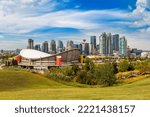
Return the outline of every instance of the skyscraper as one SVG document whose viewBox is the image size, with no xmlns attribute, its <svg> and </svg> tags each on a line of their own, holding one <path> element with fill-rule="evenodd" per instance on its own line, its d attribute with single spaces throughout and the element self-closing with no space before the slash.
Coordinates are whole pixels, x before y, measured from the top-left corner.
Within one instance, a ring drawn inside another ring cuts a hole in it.
<svg viewBox="0 0 150 117">
<path fill-rule="evenodd" d="M 90 44 L 94 45 L 95 50 L 96 48 L 96 36 L 91 36 L 90 39 Z"/>
<path fill-rule="evenodd" d="M 41 49 L 40 44 L 36 44 L 38 45 L 35 45 L 35 50 L 41 51 Z"/>
<path fill-rule="evenodd" d="M 96 52 L 96 50 L 93 44 L 89 44 L 89 53 L 90 55 L 94 55 Z"/>
<path fill-rule="evenodd" d="M 99 38 L 100 42 L 99 40 L 99 45 L 100 47 L 99 46 L 100 50 L 100 54 L 108 55 L 112 54 L 112 38 L 111 33 L 106 34 L 105 32 L 103 33 L 102 34 Z"/>
<path fill-rule="evenodd" d="M 18 47 L 15 51 L 15 52 L 17 55 L 20 54 L 21 49 L 18 49 Z"/>
<path fill-rule="evenodd" d="M 84 53 L 84 54 L 89 55 L 89 43 L 85 43 L 83 44 L 84 46 L 83 45 Z"/>
<path fill-rule="evenodd" d="M 48 53 L 48 42 L 46 40 L 42 45 L 42 51 L 46 53 Z"/>
<path fill-rule="evenodd" d="M 113 53 L 112 44 L 112 37 L 111 33 L 109 33 L 107 34 L 106 47 L 107 48 L 106 51 L 107 53 L 105 54 L 111 55 Z"/>
<path fill-rule="evenodd" d="M 28 44 L 27 49 L 34 49 L 34 41 L 32 39 L 28 39 Z"/>
<path fill-rule="evenodd" d="M 60 39 L 58 42 L 57 49 L 57 53 L 63 52 L 64 46 L 63 47 L 63 43 Z"/>
<path fill-rule="evenodd" d="M 102 54 L 106 54 L 106 40 L 107 36 L 105 32 L 103 33 L 102 34 L 99 38 L 99 46 L 100 44 L 99 48 L 100 46 L 99 53 Z"/>
<path fill-rule="evenodd" d="M 77 44 L 73 44 L 73 48 L 79 48 L 79 45 Z"/>
<path fill-rule="evenodd" d="M 55 40 L 51 40 L 50 47 L 50 52 L 51 54 L 55 54 L 56 52 L 56 44 Z"/>
<path fill-rule="evenodd" d="M 89 55 L 89 43 L 86 43 L 86 40 L 83 40 L 82 47 L 82 54 Z"/>
<path fill-rule="evenodd" d="M 82 44 L 79 44 L 78 47 L 80 51 L 80 54 L 82 54 Z"/>
<path fill-rule="evenodd" d="M 112 41 L 113 51 L 117 51 L 118 53 L 119 49 L 119 34 L 116 34 L 112 36 Z"/>
<path fill-rule="evenodd" d="M 73 48 L 73 44 L 74 44 L 72 40 L 68 40 L 67 43 L 66 50 L 71 50 Z"/>
<path fill-rule="evenodd" d="M 121 37 L 119 41 L 119 54 L 122 56 L 127 56 L 127 41 L 125 37 Z"/>
</svg>

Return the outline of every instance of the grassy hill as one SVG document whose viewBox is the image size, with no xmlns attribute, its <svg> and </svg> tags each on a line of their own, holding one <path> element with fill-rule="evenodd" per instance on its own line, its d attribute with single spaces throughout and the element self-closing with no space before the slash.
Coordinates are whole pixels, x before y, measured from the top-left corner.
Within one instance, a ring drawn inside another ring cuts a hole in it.
<svg viewBox="0 0 150 117">
<path fill-rule="evenodd" d="M 49 88 L 49 87 L 54 88 L 61 88 L 65 86 L 65 85 L 59 83 L 52 80 L 50 80 L 40 75 L 25 71 L 18 70 L 18 71 L 11 69 L 13 70 L 9 70 L 5 69 L 7 70 L 0 70 L 0 91 L 12 91 L 21 90 L 30 89 L 34 89 Z"/>
<path fill-rule="evenodd" d="M 135 82 L 129 82 L 118 86 L 108 87 L 88 87 L 84 88 L 78 87 L 72 85 L 68 86 L 66 82 L 66 85 L 48 79 L 40 75 L 32 73 L 25 71 L 4 70 L 0 70 L 0 99 L 150 99 L 150 90 L 149 92 L 150 86 L 150 77 L 144 76 L 141 78 Z"/>
</svg>

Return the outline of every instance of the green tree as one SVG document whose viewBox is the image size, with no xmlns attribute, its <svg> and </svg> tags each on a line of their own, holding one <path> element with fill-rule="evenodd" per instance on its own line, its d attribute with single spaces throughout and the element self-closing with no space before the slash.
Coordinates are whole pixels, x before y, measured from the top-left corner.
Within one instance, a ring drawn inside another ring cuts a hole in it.
<svg viewBox="0 0 150 117">
<path fill-rule="evenodd" d="M 82 84 L 86 84 L 87 78 L 87 71 L 83 70 L 79 71 L 77 75 L 76 82 L 78 82 Z"/>
<path fill-rule="evenodd" d="M 95 69 L 95 65 L 94 64 L 90 58 L 86 58 L 84 62 L 85 62 L 84 69 L 87 71 L 89 71 L 93 73 Z"/>
<path fill-rule="evenodd" d="M 102 65 L 98 65 L 96 69 L 94 74 L 97 80 L 97 84 L 99 84 L 105 86 L 112 86 L 116 81 L 114 69 L 113 65 L 109 63 L 106 63 Z"/>
<path fill-rule="evenodd" d="M 88 73 L 87 71 L 86 79 L 86 83 L 84 84 L 92 85 L 96 85 L 97 84 L 96 79 L 94 75 L 94 73 L 92 73 L 89 71 Z"/>
<path fill-rule="evenodd" d="M 117 73 L 118 73 L 118 69 L 117 66 L 118 66 L 116 62 L 113 62 L 112 64 L 114 68 L 114 72 Z"/>
<path fill-rule="evenodd" d="M 135 68 L 134 64 L 130 62 L 128 69 L 128 71 L 136 70 L 135 69 Z"/>
<path fill-rule="evenodd" d="M 128 71 L 129 65 L 130 65 L 128 61 L 127 60 L 122 60 L 119 64 L 118 66 L 118 70 L 119 72 L 123 72 Z"/>
<path fill-rule="evenodd" d="M 72 66 L 68 66 L 64 68 L 62 69 L 64 70 L 62 70 L 64 74 L 64 75 L 69 76 L 73 76 L 74 72 L 72 68 Z"/>
<path fill-rule="evenodd" d="M 18 62 L 14 59 L 12 59 L 11 64 L 12 62 L 12 66 L 17 66 L 18 64 Z"/>
<path fill-rule="evenodd" d="M 75 75 L 77 75 L 77 73 L 80 69 L 78 65 L 74 64 L 73 64 L 72 68 L 74 76 Z"/>
<path fill-rule="evenodd" d="M 148 60 L 144 61 L 141 63 L 140 69 L 139 69 L 141 73 L 146 73 L 147 74 L 148 73 L 149 75 L 150 71 L 150 61 Z"/>
</svg>

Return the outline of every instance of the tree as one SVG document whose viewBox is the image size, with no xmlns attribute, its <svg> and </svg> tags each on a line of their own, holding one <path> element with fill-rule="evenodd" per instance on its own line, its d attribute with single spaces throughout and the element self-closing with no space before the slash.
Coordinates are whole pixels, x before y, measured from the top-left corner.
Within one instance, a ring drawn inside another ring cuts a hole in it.
<svg viewBox="0 0 150 117">
<path fill-rule="evenodd" d="M 80 69 L 78 65 L 74 64 L 73 64 L 72 68 L 74 75 L 77 75 L 77 73 L 79 70 Z"/>
<path fill-rule="evenodd" d="M 133 63 L 132 65 L 131 61 L 128 68 L 128 72 L 129 71 L 135 70 L 135 67 Z"/>
<path fill-rule="evenodd" d="M 112 63 L 112 64 L 114 68 L 114 72 L 117 73 L 118 73 L 118 67 L 117 69 L 118 64 L 115 62 Z"/>
<path fill-rule="evenodd" d="M 79 71 L 77 75 L 76 82 L 78 82 L 82 84 L 86 84 L 87 76 L 87 72 L 84 70 L 80 70 L 82 71 Z"/>
<path fill-rule="evenodd" d="M 87 58 L 85 59 L 85 63 L 84 67 L 86 71 L 91 71 L 93 73 L 95 69 L 95 66 L 91 59 Z"/>
<path fill-rule="evenodd" d="M 114 69 L 113 65 L 109 63 L 105 63 L 105 64 L 97 66 L 96 70 L 95 71 L 95 76 L 97 80 L 97 83 L 104 86 L 112 86 L 116 81 Z"/>
<path fill-rule="evenodd" d="M 14 59 L 12 59 L 11 64 L 12 62 L 12 66 L 17 66 L 18 64 L 16 60 Z"/>
<path fill-rule="evenodd" d="M 147 74 L 148 73 L 149 75 L 150 71 L 150 61 L 148 60 L 144 61 L 141 63 L 141 65 L 140 69 L 139 69 L 141 73 L 146 73 Z"/>
<path fill-rule="evenodd" d="M 86 80 L 86 84 L 91 85 L 96 85 L 97 84 L 96 79 L 94 75 L 94 73 L 92 73 L 89 71 L 88 73 L 87 71 Z"/>
<path fill-rule="evenodd" d="M 118 70 L 119 72 L 123 72 L 128 71 L 129 65 L 130 65 L 128 61 L 126 60 L 124 60 L 120 62 L 118 66 Z"/>
<path fill-rule="evenodd" d="M 73 72 L 74 72 L 71 66 L 66 66 L 68 67 L 63 68 L 63 70 L 62 70 L 64 74 L 64 75 L 69 76 L 73 76 Z"/>
<path fill-rule="evenodd" d="M 84 70 L 82 70 L 77 73 L 77 77 L 75 77 L 75 81 L 78 82 L 82 84 L 94 85 L 98 84 L 96 82 L 96 79 L 93 73 L 89 72 L 91 71 L 88 72 Z"/>
</svg>

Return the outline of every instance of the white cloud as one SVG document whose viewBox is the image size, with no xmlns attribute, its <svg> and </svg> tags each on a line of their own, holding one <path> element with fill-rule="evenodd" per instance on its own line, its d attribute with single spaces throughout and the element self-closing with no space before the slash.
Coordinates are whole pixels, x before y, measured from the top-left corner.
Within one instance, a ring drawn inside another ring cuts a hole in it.
<svg viewBox="0 0 150 117">
<path fill-rule="evenodd" d="M 103 17 L 100 19 L 104 19 L 108 17 L 115 18 L 126 18 L 126 13 L 124 12 L 109 11 L 109 12 L 104 10 L 104 11 L 83 11 L 65 10 L 64 11 L 60 11 L 54 12 L 49 13 L 36 16 L 22 16 L 18 14 L 12 14 L 5 16 L 2 13 L 0 16 L 1 16 L 0 23 L 0 32 L 19 33 L 25 33 L 38 29 L 42 27 L 64 27 L 82 29 L 94 29 L 99 27 L 100 25 L 100 23 L 96 23 L 96 20 L 100 18 L 98 17 Z M 94 21 L 95 19 L 95 23 Z"/>
<path fill-rule="evenodd" d="M 92 10 L 86 11 L 74 10 L 70 10 L 52 11 L 57 9 L 57 7 L 62 4 L 61 3 L 54 0 L 4 0 L 0 0 L 0 32 L 7 33 L 12 33 L 19 34 L 31 32 L 37 29 L 39 29 L 45 27 L 66 27 L 70 28 L 83 29 L 83 31 L 85 38 L 88 38 L 89 36 L 94 34 L 98 36 L 103 31 L 115 33 L 119 33 L 122 35 L 128 35 L 129 40 L 131 38 L 135 40 L 136 40 L 138 34 L 139 39 L 137 39 L 141 42 L 140 40 L 144 40 L 146 42 L 145 40 L 149 38 L 148 36 L 150 32 L 150 31 L 149 27 L 141 29 L 133 34 L 130 34 L 128 30 L 121 27 L 137 28 L 135 27 L 143 27 L 147 25 L 150 25 L 150 12 L 146 9 L 150 9 L 150 1 L 148 0 L 137 0 L 136 7 L 136 9 L 132 11 L 134 12 L 128 11 L 122 11 L 117 9 L 113 10 L 114 9 L 106 10 Z M 69 2 L 69 0 L 62 0 L 62 2 Z M 130 41 L 128 42 L 132 43 L 135 41 Z M 131 10 L 131 8 L 129 5 L 129 9 Z M 115 20 L 114 22 L 110 20 Z M 80 6 L 76 6 L 77 8 Z M 141 44 L 137 44 L 138 46 Z M 142 36 L 145 35 L 147 36 Z"/>
<path fill-rule="evenodd" d="M 150 6 L 150 1 L 148 0 L 137 0 L 136 5 L 139 9 L 139 7 L 142 8 L 149 8 Z"/>
<path fill-rule="evenodd" d="M 101 26 L 103 22 L 102 23 L 95 21 L 98 20 L 110 19 L 114 18 L 123 19 L 127 18 L 127 13 L 123 11 L 109 10 L 96 10 L 86 11 L 66 10 L 53 12 L 49 12 L 44 14 L 40 14 L 36 15 L 38 11 L 38 9 L 42 10 L 45 5 L 45 3 L 50 2 L 50 6 L 47 7 L 51 10 L 53 10 L 60 3 L 56 2 L 53 2 L 53 0 L 8 0 L 6 3 L 6 0 L 0 0 L 0 32 L 13 33 L 25 33 L 44 27 L 64 27 L 82 29 L 88 30 L 89 29 L 97 29 Z M 69 0 L 61 0 L 64 2 L 69 2 Z M 39 6 L 36 4 L 44 4 L 44 6 Z"/>
<path fill-rule="evenodd" d="M 137 0 L 136 4 L 136 8 L 130 16 L 133 18 L 135 18 L 135 22 L 133 22 L 133 26 L 141 27 L 146 25 L 150 25 L 150 14 L 149 10 L 146 9 L 150 9 L 150 1 L 148 0 Z"/>
<path fill-rule="evenodd" d="M 51 0 L 0 0 L 0 9 L 1 13 L 5 16 L 13 14 L 23 15 L 27 15 L 27 16 L 31 15 L 35 15 L 39 13 L 38 12 L 50 11 L 54 9 L 55 9 L 55 8 L 59 3 L 55 1 Z"/>
</svg>

